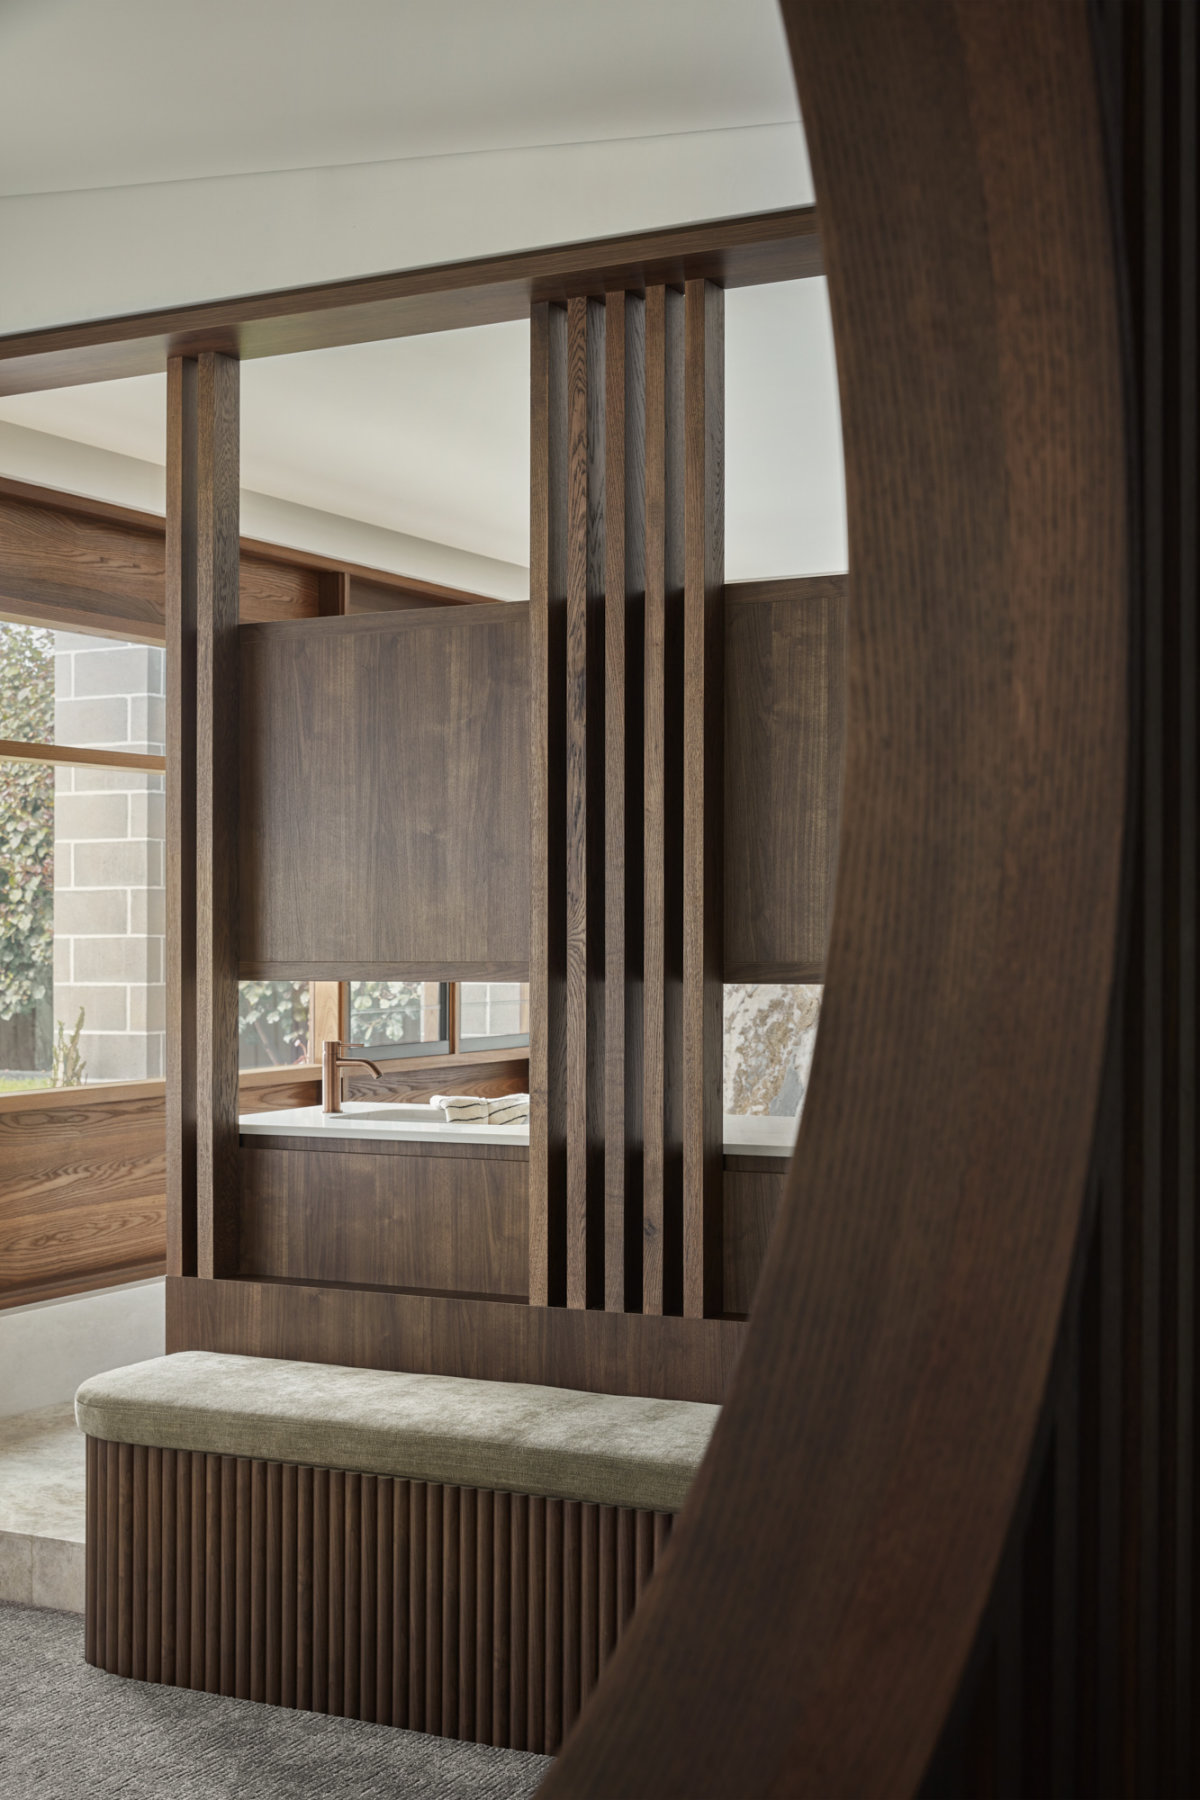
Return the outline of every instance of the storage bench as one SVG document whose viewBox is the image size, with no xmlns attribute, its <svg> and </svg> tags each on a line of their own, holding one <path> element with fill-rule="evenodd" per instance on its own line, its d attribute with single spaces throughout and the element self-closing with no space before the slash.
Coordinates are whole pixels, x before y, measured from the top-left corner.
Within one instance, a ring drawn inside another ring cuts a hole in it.
<svg viewBox="0 0 1200 1800">
<path fill-rule="evenodd" d="M 86 1660 L 114 1673 L 517 1748 L 555 1751 L 622 1634 L 665 1544 L 719 1413 L 715 1405 L 184 1351 L 90 1379 L 76 1395 L 76 1419 L 87 1436 Z"/>
</svg>

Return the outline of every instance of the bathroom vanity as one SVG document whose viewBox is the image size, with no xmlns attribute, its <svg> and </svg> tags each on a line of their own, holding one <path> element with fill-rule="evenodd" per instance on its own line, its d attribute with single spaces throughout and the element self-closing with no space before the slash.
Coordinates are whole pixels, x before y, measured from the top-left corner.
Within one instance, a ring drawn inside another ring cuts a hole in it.
<svg viewBox="0 0 1200 1800">
<path fill-rule="evenodd" d="M 239 1275 L 246 1278 L 364 1287 L 525 1303 L 528 1299 L 528 1126 L 447 1123 L 432 1106 L 347 1101 L 340 1112 L 327 1114 L 317 1105 L 244 1115 L 239 1120 L 242 1203 Z M 724 1311 L 734 1317 L 747 1313 L 782 1188 L 796 1129 L 796 1120 L 724 1116 Z"/>
</svg>

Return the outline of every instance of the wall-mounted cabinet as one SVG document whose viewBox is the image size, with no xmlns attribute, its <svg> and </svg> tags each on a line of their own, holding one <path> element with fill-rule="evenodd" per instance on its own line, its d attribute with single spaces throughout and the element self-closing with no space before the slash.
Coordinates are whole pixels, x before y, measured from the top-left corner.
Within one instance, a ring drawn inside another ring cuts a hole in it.
<svg viewBox="0 0 1200 1800">
<path fill-rule="evenodd" d="M 524 977 L 528 963 L 530 874 L 528 607 L 495 603 L 362 615 L 240 628 L 240 959 L 243 975 L 342 978 L 411 974 L 427 978 Z"/>
</svg>

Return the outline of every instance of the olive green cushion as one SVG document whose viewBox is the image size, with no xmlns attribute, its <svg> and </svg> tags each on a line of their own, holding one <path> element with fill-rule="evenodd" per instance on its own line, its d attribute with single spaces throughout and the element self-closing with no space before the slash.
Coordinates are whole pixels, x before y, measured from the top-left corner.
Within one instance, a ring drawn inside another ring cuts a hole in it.
<svg viewBox="0 0 1200 1800">
<path fill-rule="evenodd" d="M 92 1377 L 79 1388 L 75 1403 L 78 1426 L 88 1435 L 115 1442 L 209 1452 L 663 1511 L 680 1509 L 719 1414 L 715 1404 L 609 1395 L 508 1382 L 401 1373 L 193 1351 L 154 1359 Z"/>
</svg>

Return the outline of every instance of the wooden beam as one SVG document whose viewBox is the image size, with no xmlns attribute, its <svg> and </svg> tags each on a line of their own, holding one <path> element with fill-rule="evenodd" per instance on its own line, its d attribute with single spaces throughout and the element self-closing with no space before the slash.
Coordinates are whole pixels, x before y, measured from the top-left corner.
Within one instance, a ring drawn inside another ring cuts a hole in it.
<svg viewBox="0 0 1200 1800">
<path fill-rule="evenodd" d="M 161 310 L 0 337 L 0 395 L 162 372 L 171 356 L 218 350 L 243 360 L 524 318 L 541 302 L 702 278 L 733 287 L 813 277 L 823 272 L 815 209 L 804 207 L 686 225 L 480 259 Z"/>
<path fill-rule="evenodd" d="M 531 312 L 530 745 L 531 882 L 529 987 L 530 991 L 530 1305 L 547 1306 L 565 1301 L 566 1081 L 565 1003 L 566 955 L 565 878 L 560 851 L 566 827 L 565 760 L 565 662 L 567 558 L 567 339 L 565 307 L 539 302 Z"/>
</svg>

